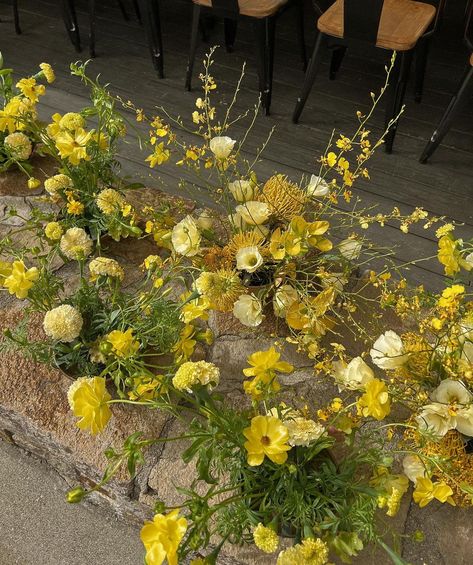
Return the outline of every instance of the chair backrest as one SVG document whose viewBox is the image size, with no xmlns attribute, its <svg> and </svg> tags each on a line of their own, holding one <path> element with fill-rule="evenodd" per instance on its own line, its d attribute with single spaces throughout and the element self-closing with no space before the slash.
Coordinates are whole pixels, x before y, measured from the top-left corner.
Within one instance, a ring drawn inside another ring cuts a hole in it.
<svg viewBox="0 0 473 565">
<path fill-rule="evenodd" d="M 469 50 L 473 53 L 473 1 L 470 1 L 467 7 L 468 9 L 466 15 L 466 19 L 464 36 L 464 40 Z"/>
<path fill-rule="evenodd" d="M 218 11 L 220 15 L 234 17 L 238 15 L 240 10 L 239 9 L 239 4 L 238 0 L 212 0 L 212 8 Z"/>
<path fill-rule="evenodd" d="M 381 16 L 384 0 L 344 0 L 344 39 L 355 39 L 367 41 L 373 44 L 376 44 Z"/>
</svg>

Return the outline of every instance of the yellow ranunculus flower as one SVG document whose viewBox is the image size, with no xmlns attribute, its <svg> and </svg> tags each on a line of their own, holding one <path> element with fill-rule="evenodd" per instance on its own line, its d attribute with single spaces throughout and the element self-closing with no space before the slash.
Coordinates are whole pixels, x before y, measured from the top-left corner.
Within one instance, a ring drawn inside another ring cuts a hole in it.
<svg viewBox="0 0 473 565">
<path fill-rule="evenodd" d="M 269 350 L 256 352 L 250 355 L 247 360 L 251 367 L 243 370 L 244 376 L 254 376 L 271 371 L 277 371 L 285 373 L 291 373 L 294 368 L 291 364 L 283 361 L 279 361 L 280 357 L 280 353 L 276 351 L 272 346 Z"/>
<path fill-rule="evenodd" d="M 112 413 L 107 403 L 112 398 L 106 389 L 106 381 L 104 377 L 80 378 L 80 382 L 72 384 L 73 389 L 72 394 L 68 395 L 73 413 L 80 419 L 77 423 L 78 427 L 83 430 L 88 430 L 94 435 L 100 432 L 104 429 L 111 417 Z"/>
<path fill-rule="evenodd" d="M 87 149 L 86 147 L 90 140 L 92 133 L 88 132 L 81 128 L 79 128 L 73 134 L 68 131 L 61 131 L 56 138 L 56 146 L 62 159 L 63 158 L 67 158 L 72 165 L 78 165 L 81 160 L 89 160 L 90 156 L 87 153 Z"/>
<path fill-rule="evenodd" d="M 124 358 L 130 357 L 136 353 L 140 347 L 140 343 L 133 337 L 133 332 L 132 328 L 128 328 L 125 332 L 118 330 L 114 330 L 107 335 L 107 341 L 112 344 L 112 351 L 117 357 Z"/>
<path fill-rule="evenodd" d="M 383 420 L 390 412 L 390 401 L 386 385 L 383 381 L 376 379 L 372 379 L 365 384 L 365 392 L 359 399 L 357 404 L 359 410 L 364 417 L 371 416 L 377 420 Z"/>
<path fill-rule="evenodd" d="M 416 487 L 413 494 L 414 501 L 419 504 L 419 507 L 423 507 L 430 503 L 434 498 L 443 503 L 447 502 L 454 506 L 455 504 L 452 497 L 453 491 L 447 484 L 443 482 L 433 483 L 430 478 L 422 477 L 418 477 L 416 480 Z"/>
<path fill-rule="evenodd" d="M 13 261 L 11 273 L 3 282 L 3 286 L 8 289 L 10 294 L 15 294 L 18 299 L 23 299 L 27 297 L 29 289 L 33 286 L 34 282 L 39 278 L 39 273 L 37 268 L 33 267 L 29 269 L 26 269 L 25 264 L 19 260 Z"/>
<path fill-rule="evenodd" d="M 183 538 L 187 530 L 187 520 L 183 517 L 179 517 L 179 510 L 175 509 L 166 515 L 158 514 L 154 516 L 153 521 L 147 521 L 141 530 L 140 537 L 146 549 L 146 561 L 147 565 L 161 565 L 166 558 L 169 565 L 178 565 L 178 559 L 177 552 L 179 544 Z"/>
<path fill-rule="evenodd" d="M 250 466 L 258 466 L 262 464 L 266 455 L 272 462 L 278 464 L 283 464 L 288 458 L 287 452 L 292 448 L 288 445 L 289 433 L 287 428 L 278 418 L 271 416 L 259 416 L 254 417 L 251 421 L 251 426 L 244 429 L 243 433 L 247 440 L 244 445 L 247 452 L 247 461 Z"/>
</svg>

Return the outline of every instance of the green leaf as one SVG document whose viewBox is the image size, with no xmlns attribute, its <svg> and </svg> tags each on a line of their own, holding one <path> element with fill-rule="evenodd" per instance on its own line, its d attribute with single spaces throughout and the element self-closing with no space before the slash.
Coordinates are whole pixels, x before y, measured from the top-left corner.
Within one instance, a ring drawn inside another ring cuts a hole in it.
<svg viewBox="0 0 473 565">
<path fill-rule="evenodd" d="M 209 436 L 200 436 L 195 440 L 189 448 L 182 453 L 182 459 L 186 464 L 190 462 L 194 457 L 199 449 L 207 440 Z"/>
<path fill-rule="evenodd" d="M 395 565 L 409 565 L 409 563 L 396 553 L 395 554 L 394 550 L 381 540 L 378 540 L 378 544 L 387 552 L 391 559 L 394 564 Z"/>
</svg>

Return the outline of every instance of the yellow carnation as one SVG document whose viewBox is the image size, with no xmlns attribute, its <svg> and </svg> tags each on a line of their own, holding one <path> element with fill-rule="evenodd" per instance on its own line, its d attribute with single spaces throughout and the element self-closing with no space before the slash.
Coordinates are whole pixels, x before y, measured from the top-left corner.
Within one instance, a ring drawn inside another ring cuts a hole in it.
<svg viewBox="0 0 473 565">
<path fill-rule="evenodd" d="M 24 134 L 20 132 L 12 133 L 5 137 L 4 142 L 5 147 L 13 159 L 21 161 L 25 161 L 30 157 L 32 150 L 32 145 L 30 139 Z"/>
<path fill-rule="evenodd" d="M 89 269 L 91 276 L 91 280 L 96 280 L 100 276 L 108 276 L 119 280 L 123 280 L 124 276 L 124 272 L 122 268 L 116 260 L 110 258 L 102 257 L 97 257 L 91 261 L 89 265 Z"/>
<path fill-rule="evenodd" d="M 217 385 L 219 382 L 220 373 L 218 368 L 213 363 L 209 363 L 205 361 L 191 362 L 190 361 L 182 364 L 177 371 L 172 380 L 173 385 L 176 389 L 181 391 L 186 390 L 191 393 L 192 387 L 197 384 L 204 385 Z"/>
<path fill-rule="evenodd" d="M 69 305 L 65 304 L 48 311 L 45 315 L 43 323 L 43 327 L 46 335 L 56 341 L 67 342 L 71 342 L 78 337 L 83 325 L 83 319 L 81 314 L 77 309 Z"/>
<path fill-rule="evenodd" d="M 83 128 L 85 124 L 84 118 L 78 113 L 68 112 L 62 117 L 59 122 L 59 126 L 61 129 L 65 129 L 74 131 L 78 129 Z"/>
<path fill-rule="evenodd" d="M 50 64 L 46 63 L 41 63 L 39 66 L 42 72 L 48 83 L 53 83 L 55 80 L 55 74 L 53 69 Z"/>
<path fill-rule="evenodd" d="M 97 206 L 101 212 L 107 215 L 113 214 L 115 212 L 121 209 L 125 202 L 123 196 L 117 191 L 111 188 L 108 188 L 101 191 L 98 195 L 96 201 Z"/>
<path fill-rule="evenodd" d="M 57 196 L 59 191 L 64 191 L 73 188 L 73 183 L 72 179 L 68 176 L 63 174 L 57 174 L 45 180 L 44 183 L 45 190 L 52 196 Z"/>
</svg>

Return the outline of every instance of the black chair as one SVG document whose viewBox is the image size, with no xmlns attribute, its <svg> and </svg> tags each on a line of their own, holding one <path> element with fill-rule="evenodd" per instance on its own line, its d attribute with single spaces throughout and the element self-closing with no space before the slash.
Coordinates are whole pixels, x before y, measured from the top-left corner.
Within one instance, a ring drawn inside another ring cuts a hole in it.
<svg viewBox="0 0 473 565">
<path fill-rule="evenodd" d="M 15 31 L 17 35 L 21 34 L 21 29 L 19 21 L 18 0 L 12 0 L 13 15 Z"/>
<path fill-rule="evenodd" d="M 410 0 L 338 0 L 327 9 L 318 20 L 317 25 L 319 31 L 302 90 L 293 113 L 293 122 L 297 123 L 309 95 L 320 64 L 322 47 L 326 46 L 333 49 L 330 73 L 331 78 L 335 77 L 347 46 L 354 41 L 361 41 L 381 49 L 397 52 L 396 62 L 390 76 L 390 87 L 387 93 L 387 99 L 385 123 L 386 128 L 391 124 L 385 139 L 385 148 L 387 153 L 391 153 L 398 122 L 391 122 L 400 112 L 403 104 L 413 53 L 420 39 L 431 34 L 436 21 L 436 8 L 427 3 Z"/>
<path fill-rule="evenodd" d="M 440 121 L 427 144 L 426 145 L 420 158 L 420 163 L 426 163 L 435 151 L 449 130 L 453 121 L 468 101 L 473 93 L 473 16 L 473 2 L 470 0 L 467 6 L 469 11 L 467 14 L 464 37 L 465 43 L 470 52 L 467 68 L 456 92 L 450 101 Z"/>
<path fill-rule="evenodd" d="M 254 28 L 258 69 L 259 87 L 262 105 L 265 110 L 266 115 L 269 115 L 272 93 L 275 28 L 276 19 L 289 4 L 295 5 L 298 11 L 298 38 L 300 42 L 301 58 L 305 67 L 305 58 L 303 0 L 241 0 L 194 0 L 190 51 L 185 82 L 185 88 L 190 91 L 198 38 L 201 13 L 206 12 L 224 19 L 225 43 L 228 51 L 232 51 L 235 38 L 237 20 L 242 17 L 252 20 Z"/>
</svg>

